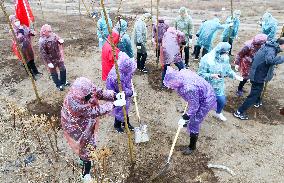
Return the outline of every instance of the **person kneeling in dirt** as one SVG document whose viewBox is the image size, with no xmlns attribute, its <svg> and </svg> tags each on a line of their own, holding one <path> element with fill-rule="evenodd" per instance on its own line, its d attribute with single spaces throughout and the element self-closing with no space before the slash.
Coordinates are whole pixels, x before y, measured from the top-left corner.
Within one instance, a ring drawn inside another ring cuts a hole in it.
<svg viewBox="0 0 284 183">
<path fill-rule="evenodd" d="M 137 67 L 134 59 L 129 57 L 126 53 L 122 52 L 120 52 L 118 58 L 118 65 L 120 77 L 121 82 L 123 91 L 124 91 L 126 99 L 126 105 L 127 121 L 128 127 L 132 132 L 135 128 L 130 124 L 128 114 L 130 106 L 131 100 L 130 102 L 130 97 L 136 95 L 133 91 L 132 88 L 132 83 L 131 85 L 133 75 Z M 125 126 L 123 108 L 121 107 L 115 107 L 114 112 L 115 118 L 114 127 L 119 133 L 123 133 L 125 131 L 121 128 Z M 106 88 L 110 90 L 112 90 L 116 92 L 119 92 L 119 88 L 117 78 L 116 70 L 114 65 L 108 76 L 106 83 Z"/>
<path fill-rule="evenodd" d="M 273 77 L 273 72 L 275 65 L 279 64 L 284 63 L 284 56 L 276 56 L 281 52 L 279 51 L 284 50 L 284 38 L 280 38 L 276 41 L 274 40 L 266 42 L 258 51 L 255 55 L 254 57 L 249 76 L 251 84 L 251 90 L 249 95 L 244 102 L 238 109 L 234 114 L 234 116 L 242 120 L 247 120 L 249 119 L 245 112 L 253 105 L 258 108 L 262 105 L 261 100 L 261 96 L 263 89 L 265 81 L 266 82 L 270 81 Z"/>
<path fill-rule="evenodd" d="M 91 171 L 91 150 L 95 149 L 96 145 L 97 135 L 99 124 L 98 118 L 112 111 L 115 106 L 123 106 L 126 104 L 125 97 L 123 93 L 119 93 L 116 95 L 115 91 L 107 90 L 103 90 L 99 88 L 90 80 L 84 77 L 80 77 L 75 80 L 70 89 L 64 100 L 63 106 L 61 112 L 61 122 L 64 133 L 65 138 L 74 152 L 79 155 L 80 158 L 83 162 L 83 173 L 82 177 L 85 182 L 91 182 L 90 169 Z M 103 100 L 108 101 L 102 104 L 98 100 Z M 118 101 L 114 99 L 119 98 Z"/>
<path fill-rule="evenodd" d="M 249 74 L 252 63 L 253 58 L 255 54 L 267 40 L 267 36 L 264 34 L 257 34 L 253 39 L 246 42 L 245 41 L 245 45 L 237 55 L 235 61 L 234 60 L 235 66 L 235 70 L 240 72 L 244 80 L 240 82 L 238 87 L 237 94 L 238 96 L 242 96 L 243 94 L 243 88 L 245 84 L 248 80 L 249 78 Z"/>
<path fill-rule="evenodd" d="M 34 59 L 34 52 L 32 46 L 32 41 L 31 37 L 34 36 L 35 36 L 35 32 L 30 29 L 24 25 L 20 25 L 20 21 L 18 20 L 17 19 L 15 15 L 10 15 L 9 18 L 12 24 L 14 30 L 13 30 L 17 38 L 22 53 L 27 65 L 28 69 L 32 75 L 32 76 L 34 79 L 34 80 L 41 75 L 43 74 L 39 72 L 35 64 Z M 17 48 L 16 42 L 17 41 L 13 40 L 13 51 L 18 58 L 19 60 L 23 62 L 23 60 Z"/>
<path fill-rule="evenodd" d="M 226 103 L 225 88 L 225 77 L 229 77 L 233 79 L 238 79 L 236 80 L 242 81 L 243 79 L 242 77 L 237 75 L 231 68 L 231 66 L 229 62 L 229 56 L 230 44 L 226 42 L 220 42 L 212 51 L 204 56 L 201 60 L 199 66 L 198 74 L 211 84 L 214 89 L 216 95 L 217 101 L 217 107 L 216 114 L 213 116 L 222 121 L 226 121 L 227 119 L 222 113 L 222 111 Z"/>
<path fill-rule="evenodd" d="M 131 58 L 133 58 L 134 57 L 133 50 L 131 43 L 131 41 L 130 37 L 127 33 L 127 26 L 128 26 L 126 21 L 122 19 L 120 19 L 115 28 L 117 32 L 118 32 L 120 36 L 120 40 L 117 47 L 118 47 L 120 51 L 124 52 Z"/>
<path fill-rule="evenodd" d="M 147 27 L 146 23 L 150 20 L 151 16 L 152 15 L 148 13 L 144 13 L 138 20 L 136 20 L 133 31 L 133 38 L 134 44 L 137 50 L 137 66 L 138 70 L 144 73 L 146 73 L 149 71 L 145 68 L 145 64 L 147 57 L 147 51 L 146 47 L 147 39 Z"/>
<path fill-rule="evenodd" d="M 185 36 L 185 34 L 180 31 L 175 29 L 174 27 L 170 27 L 164 35 L 162 40 L 161 59 L 163 63 L 162 80 L 162 87 L 164 87 L 163 81 L 167 68 L 167 66 L 171 66 L 169 65 L 174 64 L 178 67 L 179 71 L 185 67 L 183 62 L 180 50 L 180 46 L 181 47 L 186 45 Z"/>
<path fill-rule="evenodd" d="M 205 80 L 199 76 L 195 73 L 189 70 L 183 69 L 180 71 L 176 71 L 172 68 L 168 66 L 164 81 L 165 86 L 175 90 L 188 104 L 189 107 L 177 124 L 181 126 L 187 127 L 188 134 L 190 135 L 190 144 L 183 152 L 184 155 L 188 155 L 192 153 L 196 148 L 196 144 L 201 124 L 204 119 L 208 113 L 212 109 L 216 109 L 216 99 L 215 95 L 214 90 L 210 84 Z"/>
<path fill-rule="evenodd" d="M 51 75 L 51 77 L 57 88 L 61 91 L 63 91 L 65 86 L 69 86 L 70 85 L 66 79 L 66 69 L 64 63 L 64 57 L 63 44 L 64 40 L 62 39 L 54 33 L 53 33 L 50 25 L 46 24 L 42 26 L 40 34 L 39 45 L 40 56 L 44 63 L 48 69 Z M 60 80 L 58 77 L 57 67 L 59 69 L 60 73 Z"/>
</svg>

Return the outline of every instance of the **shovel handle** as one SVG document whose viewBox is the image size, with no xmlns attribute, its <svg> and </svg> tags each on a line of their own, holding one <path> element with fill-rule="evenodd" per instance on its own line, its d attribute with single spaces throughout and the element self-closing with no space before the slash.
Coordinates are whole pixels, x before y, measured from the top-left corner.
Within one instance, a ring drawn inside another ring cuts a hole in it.
<svg viewBox="0 0 284 183">
<path fill-rule="evenodd" d="M 171 157 L 173 153 L 174 148 L 178 138 L 180 131 L 182 127 L 183 126 L 179 126 L 175 135 L 172 146 L 171 147 L 171 148 L 167 162 L 168 164 L 170 161 Z"/>
<path fill-rule="evenodd" d="M 136 114 L 139 122 L 139 124 L 141 120 L 140 119 L 140 115 L 138 107 L 137 98 L 138 97 L 134 96 L 134 100 L 136 112 Z M 133 93 L 135 92 L 134 87 L 134 85 L 131 79 L 131 82 Z"/>
</svg>

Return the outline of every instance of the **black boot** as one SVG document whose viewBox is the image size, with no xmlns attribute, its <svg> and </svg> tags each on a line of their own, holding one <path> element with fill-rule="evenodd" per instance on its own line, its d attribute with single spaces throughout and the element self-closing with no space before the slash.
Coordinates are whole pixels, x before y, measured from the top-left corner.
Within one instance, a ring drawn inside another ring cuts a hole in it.
<svg viewBox="0 0 284 183">
<path fill-rule="evenodd" d="M 201 46 L 197 45 L 195 47 L 195 58 L 196 60 L 199 59 L 200 52 L 201 48 Z"/>
<path fill-rule="evenodd" d="M 134 131 L 134 127 L 130 124 L 128 115 L 127 117 L 127 121 L 128 127 L 130 131 Z M 122 127 L 125 128 L 125 122 L 122 122 Z"/>
<path fill-rule="evenodd" d="M 56 73 L 51 73 L 51 77 L 57 88 L 61 91 L 63 91 L 63 88 L 61 88 L 61 83 L 59 79 L 58 78 L 58 74 Z"/>
<path fill-rule="evenodd" d="M 124 133 L 124 131 L 122 127 L 122 122 L 115 118 L 114 128 L 115 128 L 118 133 Z"/>
<path fill-rule="evenodd" d="M 198 134 L 190 133 L 190 143 L 189 145 L 183 152 L 184 155 L 189 155 L 193 153 L 195 151 L 196 147 L 196 143 L 198 139 Z"/>
</svg>

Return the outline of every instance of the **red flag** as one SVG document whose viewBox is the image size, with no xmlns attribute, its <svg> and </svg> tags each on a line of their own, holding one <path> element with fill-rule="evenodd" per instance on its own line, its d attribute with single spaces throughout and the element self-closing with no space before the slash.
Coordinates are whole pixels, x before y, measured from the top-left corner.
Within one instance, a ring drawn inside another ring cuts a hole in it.
<svg viewBox="0 0 284 183">
<path fill-rule="evenodd" d="M 28 27 L 30 26 L 30 21 L 34 22 L 34 17 L 31 10 L 30 6 L 27 0 L 18 0 L 16 6 L 16 15 L 20 22 Z"/>
</svg>

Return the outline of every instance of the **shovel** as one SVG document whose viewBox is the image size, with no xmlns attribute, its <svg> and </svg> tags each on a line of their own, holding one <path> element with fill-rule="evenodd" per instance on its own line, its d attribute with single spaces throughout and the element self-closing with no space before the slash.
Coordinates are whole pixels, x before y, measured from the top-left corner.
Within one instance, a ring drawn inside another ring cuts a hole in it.
<svg viewBox="0 0 284 183">
<path fill-rule="evenodd" d="M 137 101 L 137 97 L 135 95 L 134 97 L 134 101 L 135 105 L 136 113 L 138 119 L 139 125 L 139 127 L 135 127 L 134 129 L 135 135 L 135 143 L 140 143 L 149 141 L 149 137 L 147 133 L 147 126 L 146 124 L 142 124 L 141 121 L 141 120 L 138 107 Z M 131 81 L 133 93 L 135 92 L 133 82 Z"/>
<path fill-rule="evenodd" d="M 156 180 L 162 176 L 166 173 L 170 165 L 171 156 L 172 156 L 174 148 L 178 138 L 180 131 L 183 127 L 184 126 L 179 126 L 175 135 L 170 151 L 168 158 L 165 165 L 162 168 L 158 174 L 151 179 L 152 181 Z M 188 106 L 188 103 L 186 106 L 183 114 L 185 114 Z"/>
</svg>

